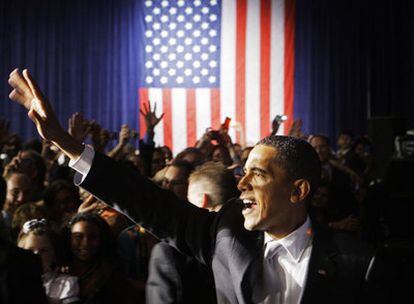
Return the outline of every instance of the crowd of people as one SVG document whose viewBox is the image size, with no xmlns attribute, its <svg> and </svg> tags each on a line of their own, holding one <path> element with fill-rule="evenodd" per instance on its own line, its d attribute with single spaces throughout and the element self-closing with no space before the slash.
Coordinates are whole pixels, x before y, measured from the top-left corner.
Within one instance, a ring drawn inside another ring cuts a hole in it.
<svg viewBox="0 0 414 304">
<path fill-rule="evenodd" d="M 268 276 L 260 287 L 242 289 L 241 293 L 228 294 L 228 286 L 220 283 L 222 274 L 232 284 L 232 267 L 229 262 L 215 259 L 220 253 L 220 245 L 227 242 L 225 237 L 227 226 L 220 222 L 239 222 L 238 217 L 229 218 L 226 212 L 242 202 L 245 231 L 236 233 L 244 234 L 251 230 L 266 231 L 264 243 L 269 244 L 267 237 L 271 235 L 283 240 L 293 231 L 300 231 L 302 224 L 317 227 L 336 235 L 357 247 L 362 244 L 374 252 L 387 240 L 388 230 L 379 210 L 373 173 L 375 163 L 369 138 L 346 131 L 339 133 L 336 148 L 324 134 L 303 134 L 300 120 L 295 121 L 287 137 L 277 136 L 279 122 L 274 120 L 272 134 L 254 147 L 243 147 L 233 142 L 224 125 L 218 130 L 207 130 L 194 147 L 189 147 L 175 156 L 167 146 L 160 147 L 153 141 L 155 127 L 162 119 L 149 104 L 140 111 L 146 125 L 146 132 L 139 141 L 139 150 L 133 142 L 139 134 L 126 125 L 121 126 L 117 139 L 95 121 L 86 119 L 79 113 L 74 113 L 69 120 L 66 136 L 82 145 L 81 159 L 89 159 L 89 167 L 72 154 L 69 141 L 58 139 L 51 132 L 57 122 L 50 107 L 32 84 L 31 76 L 13 73 L 10 81 L 14 90 L 10 97 L 29 108 L 29 117 L 35 122 L 41 137 L 23 143 L 18 134 L 11 133 L 7 120 L 0 120 L 0 140 L 1 158 L 0 201 L 1 207 L 0 228 L 1 240 L 11 259 L 21 258 L 30 272 L 15 270 L 12 263 L 0 259 L 0 266 L 20 278 L 15 282 L 2 275 L 1 303 L 216 303 L 250 303 L 247 298 L 256 303 L 296 303 L 310 292 L 289 287 L 291 280 L 287 279 L 280 299 L 274 302 L 276 292 L 270 287 L 264 291 Z M 267 197 L 286 197 L 285 188 L 292 187 L 285 181 L 277 181 L 280 189 L 266 183 L 270 178 L 265 171 L 262 155 L 287 150 L 277 164 L 296 177 L 291 181 L 296 188 L 289 195 L 291 203 L 306 201 L 306 206 L 288 214 L 282 209 L 274 211 L 263 203 Z M 291 222 L 291 218 L 301 218 L 284 234 L 272 227 L 277 224 L 253 222 L 252 216 L 259 202 L 264 205 L 259 214 L 266 220 L 266 212 L 277 222 Z M 19 81 L 24 81 L 32 91 L 29 106 L 18 95 Z M 159 186 L 147 185 L 145 193 L 137 194 L 131 192 L 140 184 L 143 176 Z M 315 153 L 319 159 L 312 174 L 300 173 L 312 164 L 306 155 Z M 102 154 L 112 159 L 101 170 L 94 169 Z M 202 236 L 208 229 L 211 239 L 196 239 L 199 229 Z M 302 252 L 305 256 L 316 250 L 307 244 Z M 36 259 L 14 246 L 31 251 L 41 258 Z M 356 299 L 356 286 L 344 299 Z M 330 277 L 329 269 L 318 269 L 319 275 Z M 134 205 L 144 201 L 153 207 L 146 209 Z M 206 211 L 199 214 L 188 203 Z M 111 184 L 106 183 L 105 171 L 111 176 Z M 249 245 L 243 245 L 238 251 L 249 250 Z M 306 276 L 298 273 L 298 280 L 304 281 Z M 298 262 L 297 269 L 309 265 Z M 368 257 L 369 270 L 374 260 Z M 238 258 L 228 251 L 229 259 Z M 333 289 L 339 283 L 332 278 Z M 297 157 L 292 149 L 300 151 Z M 170 217 L 177 219 L 171 224 Z M 157 189 L 168 190 L 159 193 Z"/>
</svg>

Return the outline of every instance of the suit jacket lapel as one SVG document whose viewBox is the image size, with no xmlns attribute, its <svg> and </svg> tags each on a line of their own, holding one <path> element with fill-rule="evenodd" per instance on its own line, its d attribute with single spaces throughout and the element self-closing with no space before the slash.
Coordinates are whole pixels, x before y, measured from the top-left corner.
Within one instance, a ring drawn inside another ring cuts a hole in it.
<svg viewBox="0 0 414 304">
<path fill-rule="evenodd" d="M 320 302 L 328 293 L 330 282 L 332 282 L 332 278 L 336 276 L 336 272 L 337 270 L 333 258 L 339 253 L 336 247 L 323 232 L 317 228 L 314 231 L 313 247 L 310 259 L 305 289 L 302 298 L 302 303 L 313 303 Z"/>
<path fill-rule="evenodd" d="M 236 247 L 232 254 L 231 260 L 232 268 L 232 276 L 236 289 L 239 289 L 237 293 L 243 298 L 243 303 L 253 303 L 252 298 L 254 288 L 261 276 L 262 270 L 262 261 L 263 257 L 262 253 L 263 239 L 263 233 L 256 233 L 249 232 L 247 237 L 243 238 L 243 242 Z"/>
</svg>

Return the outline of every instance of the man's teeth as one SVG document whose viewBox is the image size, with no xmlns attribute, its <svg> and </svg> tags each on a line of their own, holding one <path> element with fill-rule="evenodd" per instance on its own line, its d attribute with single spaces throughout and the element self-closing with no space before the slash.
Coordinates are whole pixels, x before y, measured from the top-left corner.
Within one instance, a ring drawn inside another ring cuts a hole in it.
<svg viewBox="0 0 414 304">
<path fill-rule="evenodd" d="M 245 207 L 245 208 L 249 208 L 253 206 L 253 205 L 257 205 L 255 204 L 257 203 L 251 200 L 244 199 L 243 202 L 243 203 Z"/>
</svg>

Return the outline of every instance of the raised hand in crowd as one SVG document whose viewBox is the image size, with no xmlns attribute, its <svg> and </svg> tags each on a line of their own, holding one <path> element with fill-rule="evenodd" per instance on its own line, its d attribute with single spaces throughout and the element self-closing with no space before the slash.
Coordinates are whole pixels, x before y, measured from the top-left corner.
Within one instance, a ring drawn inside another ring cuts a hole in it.
<svg viewBox="0 0 414 304">
<path fill-rule="evenodd" d="M 43 140 L 42 141 L 42 148 L 41 155 L 46 162 L 48 170 L 53 163 L 59 156 L 60 154 L 60 150 L 49 141 Z"/>
<path fill-rule="evenodd" d="M 302 128 L 303 122 L 301 119 L 298 119 L 294 120 L 288 134 L 291 136 L 299 138 L 303 138 L 304 136 L 303 131 L 302 133 Z"/>
<path fill-rule="evenodd" d="M 18 102 L 24 106 L 29 110 L 28 115 L 30 119 L 34 122 L 41 137 L 45 139 L 54 141 L 61 135 L 65 133 L 56 116 L 50 104 L 47 99 L 40 90 L 32 79 L 27 70 L 24 70 L 22 74 L 16 69 L 9 75 L 9 84 L 14 88 L 8 97 L 13 100 Z"/>
<path fill-rule="evenodd" d="M 15 172 L 25 173 L 28 165 L 28 160 L 22 158 L 22 154 L 20 151 L 16 156 L 12 158 L 12 159 L 4 168 L 3 176 L 5 177 L 9 175 L 10 173 Z"/>
<path fill-rule="evenodd" d="M 77 112 L 73 114 L 72 115 L 68 121 L 68 133 L 75 139 L 79 142 L 82 143 L 90 132 L 91 132 L 91 126 L 88 122 L 84 117 L 82 113 Z"/>
<path fill-rule="evenodd" d="M 156 112 L 157 104 L 155 101 L 152 109 L 152 107 L 149 101 L 143 105 L 143 109 L 140 109 L 140 113 L 144 119 L 146 127 L 146 132 L 148 136 L 152 139 L 154 135 L 154 129 L 157 124 L 161 121 L 164 116 L 164 112 L 159 116 L 157 116 Z"/>
<path fill-rule="evenodd" d="M 94 212 L 99 214 L 100 213 L 106 208 L 109 207 L 108 205 L 103 202 L 99 200 L 95 197 L 91 195 L 89 195 L 79 207 L 78 209 L 78 213 L 87 212 Z"/>
<path fill-rule="evenodd" d="M 109 156 L 115 158 L 121 153 L 123 149 L 129 141 L 131 139 L 132 131 L 127 124 L 123 124 L 119 133 L 119 139 L 118 143 L 111 151 L 106 154 Z"/>
<path fill-rule="evenodd" d="M 19 169 L 21 160 L 20 153 L 20 151 L 16 156 L 12 158 L 10 162 L 4 167 L 3 173 L 3 177 L 4 177 L 8 176 L 11 172 L 17 171 L 21 171 Z"/>
<path fill-rule="evenodd" d="M 9 76 L 9 83 L 13 89 L 9 95 L 10 99 L 17 102 L 23 106 L 28 110 L 28 115 L 35 124 L 39 134 L 43 139 L 51 141 L 71 159 L 77 159 L 83 151 L 83 146 L 67 132 L 63 129 L 56 116 L 51 105 L 36 84 L 27 70 L 24 70 L 22 74 L 16 68 Z"/>
<path fill-rule="evenodd" d="M 90 122 L 92 144 L 95 150 L 103 153 L 108 144 L 111 139 L 111 133 L 106 129 L 102 127 L 99 123 L 94 120 Z"/>
</svg>

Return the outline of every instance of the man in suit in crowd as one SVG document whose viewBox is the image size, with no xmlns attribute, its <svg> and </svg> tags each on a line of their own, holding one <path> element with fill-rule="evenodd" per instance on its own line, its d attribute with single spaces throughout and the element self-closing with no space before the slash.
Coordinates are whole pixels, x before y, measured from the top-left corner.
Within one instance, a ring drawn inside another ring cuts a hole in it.
<svg viewBox="0 0 414 304">
<path fill-rule="evenodd" d="M 164 242 L 160 242 L 153 248 L 149 265 L 149 276 L 146 289 L 147 303 L 215 303 L 215 291 L 213 275 L 210 268 L 199 262 L 193 257 L 182 254 L 172 246 Z M 188 201 L 198 207 L 207 209 L 211 211 L 219 211 L 226 201 L 238 195 L 236 185 L 236 181 L 232 171 L 227 169 L 221 162 L 207 162 L 196 169 L 190 176 L 188 182 Z M 179 197 L 180 192 L 175 194 Z M 180 180 L 183 177 L 176 177 Z"/>
<path fill-rule="evenodd" d="M 307 214 L 307 203 L 317 188 L 320 176 L 320 165 L 318 157 L 313 148 L 306 142 L 292 137 L 270 136 L 261 140 L 251 152 L 245 166 L 245 174 L 237 186 L 241 192 L 240 199 L 230 202 L 216 214 L 181 201 L 173 194 L 158 187 L 137 172 L 122 167 L 115 161 L 74 140 L 60 125 L 50 104 L 40 91 L 27 71 L 23 71 L 23 76 L 16 70 L 10 74 L 9 83 L 13 88 L 10 98 L 25 106 L 29 111 L 28 115 L 34 122 L 40 135 L 55 144 L 71 159 L 70 166 L 78 172 L 75 182 L 107 203 L 116 204 L 128 211 L 132 218 L 163 240 L 174 246 L 183 253 L 195 257 L 212 268 L 215 281 L 217 301 L 221 303 L 352 303 L 367 300 L 381 300 L 380 290 L 371 280 L 375 275 L 377 264 L 373 254 L 362 246 L 343 238 L 339 239 L 313 226 Z"/>
</svg>

